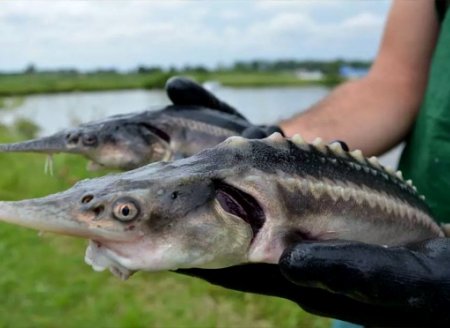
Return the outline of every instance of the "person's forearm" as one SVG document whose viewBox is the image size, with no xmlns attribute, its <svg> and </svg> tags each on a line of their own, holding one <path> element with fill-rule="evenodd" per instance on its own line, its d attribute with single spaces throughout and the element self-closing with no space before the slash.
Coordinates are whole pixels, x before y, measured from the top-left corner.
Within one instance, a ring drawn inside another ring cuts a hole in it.
<svg viewBox="0 0 450 328">
<path fill-rule="evenodd" d="M 348 82 L 334 90 L 329 96 L 306 112 L 280 124 L 287 137 L 299 132 L 309 141 L 318 136 L 328 141 L 339 139 L 348 143 L 349 147 L 361 149 L 366 155 L 377 155 L 384 152 L 402 140 L 411 128 L 421 103 L 428 77 L 428 71 L 439 28 L 433 1 L 394 1 L 385 30 L 379 53 L 368 76 L 360 80 Z"/>
<path fill-rule="evenodd" d="M 338 139 L 347 142 L 350 148 L 363 150 L 365 154 L 370 155 L 379 154 L 385 152 L 403 139 L 409 130 L 413 122 L 419 106 L 421 94 L 411 94 L 408 87 L 402 88 L 391 84 L 386 80 L 369 77 L 360 80 L 348 82 L 338 87 L 327 97 L 307 111 L 281 123 L 280 126 L 287 136 L 291 136 L 299 132 L 306 140 L 311 141 L 316 137 L 320 137 L 326 141 L 330 141 Z"/>
</svg>

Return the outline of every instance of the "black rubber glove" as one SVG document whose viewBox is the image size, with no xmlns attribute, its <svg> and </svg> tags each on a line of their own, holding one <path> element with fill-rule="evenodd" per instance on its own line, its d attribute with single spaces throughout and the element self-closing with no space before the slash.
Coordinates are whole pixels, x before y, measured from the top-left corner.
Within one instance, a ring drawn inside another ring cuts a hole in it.
<svg viewBox="0 0 450 328">
<path fill-rule="evenodd" d="M 248 121 L 239 111 L 225 102 L 219 99 L 213 94 L 201 85 L 190 79 L 183 77 L 175 76 L 168 80 L 165 87 L 167 95 L 174 105 L 192 105 L 201 106 L 218 110 L 225 113 L 233 115 L 237 118 L 243 120 Z M 277 125 L 252 125 L 243 131 L 241 135 L 243 137 L 251 139 L 257 139 L 264 138 L 275 132 L 279 132 L 284 136 L 282 131 Z"/>
<path fill-rule="evenodd" d="M 238 290 L 276 296 L 292 300 L 309 312 L 369 326 L 411 326 L 430 327 L 450 325 L 450 239 L 441 238 L 403 247 L 384 248 L 380 246 L 340 241 L 331 241 L 300 244 L 285 250 L 278 265 L 260 264 L 252 264 L 217 270 L 204 270 L 198 269 L 184 270 L 183 273 L 203 278 L 212 283 Z"/>
</svg>

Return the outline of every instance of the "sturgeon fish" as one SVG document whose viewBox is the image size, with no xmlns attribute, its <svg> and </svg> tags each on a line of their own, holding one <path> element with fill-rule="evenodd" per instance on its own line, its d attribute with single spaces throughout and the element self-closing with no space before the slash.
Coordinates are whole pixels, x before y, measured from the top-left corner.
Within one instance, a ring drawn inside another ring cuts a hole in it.
<svg viewBox="0 0 450 328">
<path fill-rule="evenodd" d="M 124 280 L 137 270 L 149 271 L 170 270 L 182 268 L 221 268 L 250 262 L 277 263 L 284 249 L 292 244 L 308 240 L 344 239 L 391 246 L 443 236 L 441 228 L 434 222 L 427 206 L 410 181 L 404 181 L 400 173 L 386 170 L 375 158 L 364 158 L 359 150 L 346 152 L 340 143 L 325 144 L 318 139 L 312 144 L 305 143 L 299 135 L 287 140 L 276 133 L 266 139 L 251 140 L 240 137 L 232 137 L 213 148 L 205 150 L 191 157 L 170 162 L 155 163 L 127 172 L 81 181 L 66 191 L 45 197 L 29 200 L 0 202 L 0 220 L 36 229 L 86 238 L 90 240 L 84 260 L 96 270 L 108 269 Z"/>
<path fill-rule="evenodd" d="M 238 135 L 255 138 L 265 137 L 277 128 L 253 125 L 235 109 L 217 98 L 213 94 L 189 79 L 179 77 L 175 77 L 168 80 L 166 87 L 167 93 L 173 104 L 158 110 L 154 109 L 138 113 L 125 114 L 112 116 L 101 120 L 83 124 L 75 128 L 67 129 L 46 137 L 10 144 L 0 144 L 0 152 L 34 152 L 50 154 L 63 153 L 80 154 L 89 159 L 88 169 L 93 170 L 103 168 L 126 170 L 136 168 L 149 163 L 187 157 L 223 141 L 228 137 Z"/>
</svg>

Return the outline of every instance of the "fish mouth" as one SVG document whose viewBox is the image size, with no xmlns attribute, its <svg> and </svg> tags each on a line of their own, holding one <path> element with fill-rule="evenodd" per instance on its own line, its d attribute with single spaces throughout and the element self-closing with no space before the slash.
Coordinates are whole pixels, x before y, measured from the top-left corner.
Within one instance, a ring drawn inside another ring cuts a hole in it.
<svg viewBox="0 0 450 328">
<path fill-rule="evenodd" d="M 219 181 L 215 181 L 216 193 L 216 198 L 224 211 L 241 219 L 250 225 L 253 233 L 252 242 L 265 223 L 266 217 L 262 208 L 258 201 L 251 195 L 229 184 Z"/>
<path fill-rule="evenodd" d="M 93 271 L 101 272 L 107 269 L 114 275 L 122 280 L 127 280 L 135 271 L 131 270 L 120 264 L 116 258 L 116 254 L 105 245 L 101 242 L 96 240 L 90 240 L 85 255 L 85 263 L 92 267 Z"/>
</svg>

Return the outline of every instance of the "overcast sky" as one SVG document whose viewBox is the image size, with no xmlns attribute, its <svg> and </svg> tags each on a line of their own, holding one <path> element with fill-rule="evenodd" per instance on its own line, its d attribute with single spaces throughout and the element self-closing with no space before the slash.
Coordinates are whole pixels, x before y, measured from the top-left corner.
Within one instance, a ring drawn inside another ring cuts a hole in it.
<svg viewBox="0 0 450 328">
<path fill-rule="evenodd" d="M 332 59 L 336 58 L 359 59 L 372 59 L 376 53 L 390 4 L 390 0 L 362 1 L 341 0 L 263 1 L 129 1 L 0 1 L 0 71 L 22 69 L 31 62 L 41 68 L 75 67 L 81 69 L 106 68 L 131 69 L 139 65 L 181 66 L 202 64 L 212 67 L 218 64 L 229 64 L 237 60 L 262 59 Z"/>
</svg>

